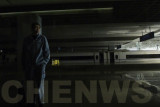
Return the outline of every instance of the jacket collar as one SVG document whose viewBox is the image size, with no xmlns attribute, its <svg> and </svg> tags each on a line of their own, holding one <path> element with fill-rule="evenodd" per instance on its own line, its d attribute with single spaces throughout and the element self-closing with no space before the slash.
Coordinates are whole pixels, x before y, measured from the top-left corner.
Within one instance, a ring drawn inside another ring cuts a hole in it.
<svg viewBox="0 0 160 107">
<path fill-rule="evenodd" d="M 32 37 L 35 41 L 36 40 L 40 37 L 40 34 L 37 35 L 33 34 L 32 33 Z"/>
</svg>

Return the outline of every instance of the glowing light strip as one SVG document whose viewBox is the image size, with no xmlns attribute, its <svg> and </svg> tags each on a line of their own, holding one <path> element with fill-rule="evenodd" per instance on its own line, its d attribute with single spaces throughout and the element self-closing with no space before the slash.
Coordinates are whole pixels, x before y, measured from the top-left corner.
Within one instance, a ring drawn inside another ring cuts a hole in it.
<svg viewBox="0 0 160 107">
<path fill-rule="evenodd" d="M 33 11 L 19 12 L 12 12 L 0 13 L 0 15 L 13 15 L 28 14 L 37 14 L 52 13 L 57 13 L 64 14 L 74 12 L 83 12 L 87 11 L 91 12 L 92 11 L 109 11 L 114 9 L 111 7 L 108 8 L 97 8 L 83 9 L 74 9 L 60 10 L 51 10 L 37 11 Z"/>
</svg>

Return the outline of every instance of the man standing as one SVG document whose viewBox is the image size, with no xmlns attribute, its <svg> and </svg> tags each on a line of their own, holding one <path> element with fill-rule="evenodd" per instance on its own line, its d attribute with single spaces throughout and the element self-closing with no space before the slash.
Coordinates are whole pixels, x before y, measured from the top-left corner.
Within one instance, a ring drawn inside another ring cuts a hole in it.
<svg viewBox="0 0 160 107">
<path fill-rule="evenodd" d="M 34 104 L 37 103 L 41 106 L 44 95 L 44 84 L 45 74 L 45 70 L 46 66 L 49 61 L 50 57 L 50 52 L 48 42 L 45 36 L 40 34 L 40 24 L 38 23 L 33 23 L 32 26 L 32 34 L 24 39 L 23 43 L 22 56 L 22 61 L 23 69 L 25 72 L 25 74 L 26 80 L 30 80 L 34 82 L 36 88 L 39 88 L 39 93 L 38 97 L 35 97 L 34 102 Z"/>
</svg>

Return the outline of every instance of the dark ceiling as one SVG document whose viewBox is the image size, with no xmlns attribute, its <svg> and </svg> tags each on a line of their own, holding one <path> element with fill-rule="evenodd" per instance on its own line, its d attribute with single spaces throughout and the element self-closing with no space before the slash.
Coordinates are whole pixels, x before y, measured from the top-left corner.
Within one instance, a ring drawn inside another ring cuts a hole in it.
<svg viewBox="0 0 160 107">
<path fill-rule="evenodd" d="M 19 0 L 17 0 L 17 3 L 14 2 L 9 5 L 0 5 L 0 13 L 20 12 L 38 11 L 58 10 L 77 9 L 81 9 L 100 8 L 105 8 L 112 7 L 114 11 L 110 12 L 106 13 L 107 12 L 100 12 L 96 11 L 92 12 L 84 12 L 76 14 L 66 14 L 64 13 L 59 15 L 49 14 L 51 15 L 48 17 L 52 17 L 51 16 L 55 19 L 57 19 L 57 24 L 65 23 L 65 22 L 74 24 L 85 23 L 102 23 L 115 22 L 113 23 L 120 22 L 152 22 L 159 21 L 160 19 L 160 1 L 158 0 L 110 0 L 92 0 L 94 1 L 88 0 L 88 2 L 84 2 L 84 0 L 80 2 L 72 2 L 75 0 L 70 0 L 70 2 L 64 2 L 64 0 L 61 0 L 61 2 L 51 2 L 51 0 L 46 0 L 46 3 L 44 3 L 44 0 L 40 0 L 36 5 L 36 2 L 30 3 L 32 2 L 28 2 L 25 4 Z M 65 16 L 65 20 L 62 21 L 61 19 L 64 18 Z M 49 16 L 45 15 L 44 18 L 46 18 Z M 8 1 L 13 2 L 10 0 L 5 0 Z M 41 2 L 43 3 L 45 4 L 41 4 Z"/>
<path fill-rule="evenodd" d="M 1 28 L 11 26 L 16 26 L 16 18 L 11 16 L 15 16 L 21 14 L 20 11 L 23 14 L 28 14 L 32 11 L 36 11 L 45 21 L 43 21 L 43 25 L 45 26 L 56 25 L 78 25 L 83 24 L 81 25 L 87 24 L 91 25 L 96 26 L 95 24 L 102 24 L 106 28 L 104 33 L 106 38 L 107 38 L 107 42 L 112 40 L 119 41 L 125 37 L 130 41 L 142 35 L 142 32 L 146 32 L 146 28 L 148 30 L 149 27 L 151 27 L 153 32 L 156 32 L 160 30 L 160 1 L 158 0 L 54 0 L 24 0 L 1 0 L 0 9 L 0 26 Z M 58 10 L 72 10 L 75 9 L 87 9 L 81 12 L 63 12 Z M 109 11 L 101 10 L 86 10 L 88 9 L 92 9 L 94 8 L 111 8 L 113 9 Z M 17 12 L 17 13 L 18 14 L 4 15 L 4 13 L 11 13 L 13 12 Z M 43 11 L 53 11 L 48 13 L 43 13 Z M 106 41 L 105 39 L 101 38 L 100 37 L 100 41 L 102 40 Z M 62 40 L 61 40 L 57 39 L 57 41 L 66 42 Z M 55 12 L 56 10 L 60 11 L 56 14 Z M 37 12 L 42 11 L 41 14 Z M 75 39 L 71 40 L 75 42 Z M 121 44 L 123 43 L 119 42 L 117 43 Z M 93 38 L 94 40 L 97 38 Z M 104 31 L 100 32 L 101 33 Z"/>
</svg>

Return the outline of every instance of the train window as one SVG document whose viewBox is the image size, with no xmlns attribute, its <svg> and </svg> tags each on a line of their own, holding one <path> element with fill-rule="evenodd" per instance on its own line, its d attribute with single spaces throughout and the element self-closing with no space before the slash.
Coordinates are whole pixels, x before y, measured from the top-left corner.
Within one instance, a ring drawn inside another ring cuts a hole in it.
<svg viewBox="0 0 160 107">
<path fill-rule="evenodd" d="M 52 57 L 53 59 L 66 60 L 94 60 L 94 56 L 63 56 L 59 57 Z"/>
<path fill-rule="evenodd" d="M 127 60 L 128 59 L 133 58 L 160 58 L 160 54 L 147 54 L 145 55 L 126 55 Z"/>
</svg>

